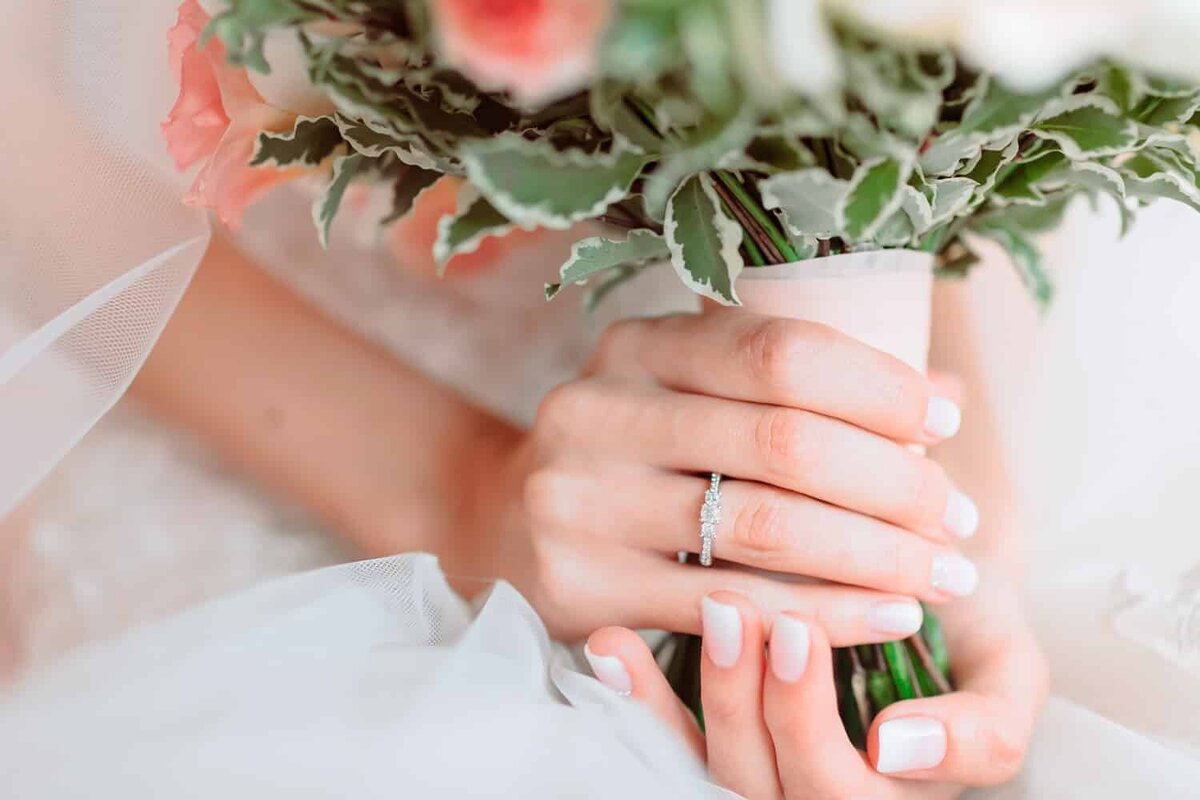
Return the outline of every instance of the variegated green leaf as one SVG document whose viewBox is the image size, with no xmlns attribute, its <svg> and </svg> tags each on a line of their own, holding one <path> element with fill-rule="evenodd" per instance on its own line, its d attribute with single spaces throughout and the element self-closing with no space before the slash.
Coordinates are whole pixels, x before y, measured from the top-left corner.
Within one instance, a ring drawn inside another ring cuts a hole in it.
<svg viewBox="0 0 1200 800">
<path fill-rule="evenodd" d="M 794 172 L 781 173 L 765 180 L 759 186 L 764 206 L 781 213 L 786 226 L 793 235 L 826 238 L 840 235 L 841 227 L 837 217 L 837 210 L 849 189 L 849 182 L 831 176 L 825 169 L 813 168 Z"/>
<path fill-rule="evenodd" d="M 313 220 L 318 232 L 319 241 L 322 247 L 327 247 L 330 226 L 337 213 L 346 190 L 357 173 L 367 160 L 362 155 L 355 154 L 340 156 L 334 159 L 331 179 L 323 194 L 315 200 L 312 209 Z"/>
<path fill-rule="evenodd" d="M 441 269 L 456 255 L 474 252 L 488 236 L 502 235 L 518 227 L 491 205 L 473 186 L 466 184 L 460 189 L 457 208 L 454 214 L 443 216 L 438 224 L 438 232 L 433 252 L 436 261 Z"/>
<path fill-rule="evenodd" d="M 710 178 L 704 174 L 690 177 L 672 194 L 667 208 L 664 229 L 673 267 L 685 284 L 698 293 L 726 305 L 740 305 L 735 288 L 736 280 L 744 265 L 739 249 L 742 241 L 743 231 L 740 225 L 726 214 Z"/>
<path fill-rule="evenodd" d="M 403 172 L 395 180 L 393 184 L 393 193 L 392 210 L 380 223 L 388 224 L 404 217 L 412 208 L 420 194 L 435 183 L 442 175 L 437 172 L 410 166 L 403 168 Z"/>
<path fill-rule="evenodd" d="M 646 155 L 619 147 L 610 153 L 591 154 L 576 150 L 558 151 L 547 141 L 530 141 L 512 133 L 486 140 L 481 140 L 464 145 L 462 157 L 468 178 L 500 213 L 520 225 L 565 229 L 577 222 L 596 217 L 611 204 L 625 197 L 646 163 Z"/>
<path fill-rule="evenodd" d="M 297 166 L 317 166 L 343 145 L 343 139 L 337 124 L 331 116 L 297 118 L 291 130 L 282 132 L 260 132 L 257 137 L 254 153 L 250 162 L 251 166 L 271 166 L 283 168 Z"/>
<path fill-rule="evenodd" d="M 962 135 L 976 133 L 992 138 L 1004 132 L 1024 130 L 1055 92 L 1044 92 L 1033 94 L 1016 93 L 1006 88 L 994 79 L 986 80 L 986 89 L 975 97 L 966 107 L 959 130 Z"/>
<path fill-rule="evenodd" d="M 1073 161 L 1112 155 L 1131 150 L 1138 140 L 1138 130 L 1134 123 L 1122 118 L 1120 110 L 1112 100 L 1095 95 L 1079 95 L 1066 100 L 1053 103 L 1046 109 L 1031 130 L 1035 135 L 1055 142 L 1065 155 Z"/>
<path fill-rule="evenodd" d="M 868 240 L 882 223 L 900 206 L 903 200 L 902 190 L 912 171 L 912 163 L 889 158 L 879 158 L 864 163 L 859 166 L 850 182 L 846 194 L 837 208 L 837 217 L 843 236 L 853 242 Z"/>
<path fill-rule="evenodd" d="M 931 184 L 932 198 L 930 202 L 932 218 L 930 228 L 939 225 L 964 212 L 967 208 L 977 187 L 975 181 L 966 177 L 956 177 L 935 181 Z"/>
<path fill-rule="evenodd" d="M 919 166 L 925 177 L 947 177 L 954 174 L 961 163 L 970 158 L 979 155 L 983 148 L 983 137 L 963 135 L 953 130 L 935 137 L 929 145 L 919 156 Z"/>
<path fill-rule="evenodd" d="M 648 175 L 643 189 L 646 211 L 656 220 L 663 220 L 668 199 L 684 179 L 692 175 L 713 170 L 729 155 L 743 150 L 750 142 L 755 132 L 752 115 L 744 113 L 697 132 L 689 143 L 672 153 L 666 154 L 653 172 Z"/>
<path fill-rule="evenodd" d="M 373 158 L 389 153 L 397 157 L 402 163 L 425 170 L 448 171 L 448 163 L 434 155 L 418 136 L 410 134 L 404 134 L 387 130 L 381 125 L 353 119 L 340 114 L 334 118 L 342 138 L 356 151 L 365 156 Z"/>
<path fill-rule="evenodd" d="M 649 230 L 639 229 L 631 231 L 625 240 L 614 240 L 602 237 L 592 237 L 581 240 L 574 245 L 570 257 L 560 269 L 560 283 L 546 284 L 545 291 L 547 299 L 552 299 L 565 285 L 582 284 L 598 273 L 625 266 L 634 266 L 656 261 L 664 261 L 670 257 L 670 252 L 663 237 Z"/>
<path fill-rule="evenodd" d="M 1005 176 L 995 187 L 995 196 L 1006 202 L 1022 204 L 1040 204 L 1045 200 L 1041 185 L 1052 178 L 1056 172 L 1067 170 L 1069 163 L 1063 153 L 1048 151 L 1028 161 L 1015 165 L 1008 170 Z"/>
</svg>

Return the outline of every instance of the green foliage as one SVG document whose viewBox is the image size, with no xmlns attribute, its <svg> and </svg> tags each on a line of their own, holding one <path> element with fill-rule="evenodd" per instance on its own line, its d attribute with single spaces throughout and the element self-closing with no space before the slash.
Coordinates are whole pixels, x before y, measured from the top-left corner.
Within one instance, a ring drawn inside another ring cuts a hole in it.
<svg viewBox="0 0 1200 800">
<path fill-rule="evenodd" d="M 506 94 L 481 91 L 441 59 L 428 0 L 230 0 L 204 33 L 221 37 L 231 62 L 266 72 L 263 44 L 269 34 L 295 35 L 301 41 L 311 82 L 328 94 L 337 112 L 298 120 L 290 131 L 261 133 L 252 164 L 333 170 L 328 190 L 313 209 L 322 243 L 350 181 L 390 182 L 394 204 L 385 224 L 405 215 L 421 192 L 443 174 L 464 175 L 472 188 L 438 229 L 437 256 L 441 262 L 513 227 L 563 229 L 619 211 L 621 227 L 634 228 L 622 239 L 590 238 L 580 242 L 563 268 L 563 284 L 593 278 L 592 301 L 668 253 L 677 273 L 694 290 L 727 303 L 737 302 L 734 280 L 744 266 L 879 247 L 915 247 L 937 254 L 947 272 L 962 272 L 975 259 L 966 238 L 981 235 L 1005 247 L 1039 303 L 1050 297 L 1050 281 L 1037 254 L 1036 235 L 1054 226 L 1074 198 L 1111 198 L 1127 228 L 1139 206 L 1165 197 L 1200 209 L 1196 145 L 1200 140 L 1200 88 L 1103 59 L 1035 93 L 1022 93 L 962 63 L 947 49 L 885 40 L 842 19 L 829 22 L 843 80 L 809 96 L 787 88 L 766 52 L 767 20 L 761 0 L 619 0 L 600 49 L 596 79 L 586 90 L 537 109 L 518 108 Z"/>
<path fill-rule="evenodd" d="M 668 204 L 664 229 L 672 264 L 682 280 L 696 292 L 724 304 L 735 305 L 739 303 L 735 287 L 736 279 L 744 265 L 738 250 L 743 236 L 742 228 L 728 216 L 709 176 L 701 174 L 688 179 L 673 194 Z"/>
<path fill-rule="evenodd" d="M 563 286 L 584 283 L 597 274 L 620 268 L 643 265 L 652 262 L 665 260 L 671 255 L 665 239 L 658 234 L 645 230 L 634 230 L 623 240 L 614 240 L 602 237 L 593 237 L 579 241 L 573 246 L 571 255 L 560 271 L 560 283 L 546 284 L 545 291 L 547 299 L 552 299 Z"/>
</svg>

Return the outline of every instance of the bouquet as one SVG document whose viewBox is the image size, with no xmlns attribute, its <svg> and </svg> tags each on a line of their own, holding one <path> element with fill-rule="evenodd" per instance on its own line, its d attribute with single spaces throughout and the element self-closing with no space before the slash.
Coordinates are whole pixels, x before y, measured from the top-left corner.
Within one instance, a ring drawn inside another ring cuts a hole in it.
<svg viewBox="0 0 1200 800">
<path fill-rule="evenodd" d="M 963 275 L 976 260 L 973 243 L 984 238 L 1002 245 L 1037 302 L 1049 302 L 1053 287 L 1037 251 L 1037 235 L 1054 228 L 1074 199 L 1112 198 L 1127 228 L 1139 206 L 1163 197 L 1200 207 L 1200 87 L 1133 66 L 1130 61 L 1080 50 L 1082 62 L 1056 65 L 1054 74 L 1015 84 L 942 36 L 910 36 L 859 12 L 860 3 L 769 0 L 226 0 L 207 12 L 188 0 L 172 33 L 172 53 L 184 90 L 163 129 L 180 166 L 205 161 L 188 198 L 234 225 L 245 205 L 278 183 L 306 174 L 322 175 L 325 185 L 312 210 L 320 243 L 353 184 L 385 186 L 390 196 L 381 226 L 402 221 L 430 188 L 454 180 L 457 202 L 438 222 L 434 255 L 440 264 L 514 231 L 601 223 L 606 233 L 582 232 L 548 297 L 567 285 L 585 284 L 588 306 L 643 269 L 667 262 L 692 290 L 720 304 L 738 305 L 737 279 L 742 270 L 880 248 L 911 248 L 934 255 L 943 274 Z M 929 614 L 923 632 L 906 642 L 839 651 L 843 720 L 859 742 L 877 710 L 898 699 L 950 691 L 948 658 L 935 618 Z M 679 639 L 670 673 L 680 693 L 697 700 L 696 642 Z M 304 76 L 298 90 L 278 91 L 281 64 Z"/>
</svg>

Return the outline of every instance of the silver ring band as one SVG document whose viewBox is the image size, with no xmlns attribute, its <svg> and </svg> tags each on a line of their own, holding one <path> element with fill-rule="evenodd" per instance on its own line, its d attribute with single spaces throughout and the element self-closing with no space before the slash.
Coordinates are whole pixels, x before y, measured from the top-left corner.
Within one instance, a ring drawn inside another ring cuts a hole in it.
<svg viewBox="0 0 1200 800">
<path fill-rule="evenodd" d="M 712 550 L 717 528 L 721 518 L 721 501 L 720 486 L 722 478 L 721 473 L 713 472 L 711 476 L 709 488 L 705 491 L 703 504 L 700 511 L 700 527 L 701 549 L 699 560 L 702 566 L 708 567 L 712 566 Z"/>
</svg>

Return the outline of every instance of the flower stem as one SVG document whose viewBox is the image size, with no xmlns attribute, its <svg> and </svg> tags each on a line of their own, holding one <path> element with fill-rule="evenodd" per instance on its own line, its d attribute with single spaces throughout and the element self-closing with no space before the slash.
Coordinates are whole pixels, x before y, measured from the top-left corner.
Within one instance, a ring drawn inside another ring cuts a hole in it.
<svg viewBox="0 0 1200 800">
<path fill-rule="evenodd" d="M 784 260 L 782 263 L 790 263 L 798 260 L 798 255 L 776 223 L 759 204 L 752 198 L 743 185 L 726 170 L 718 170 L 715 174 L 721 182 L 770 239 Z"/>
</svg>

